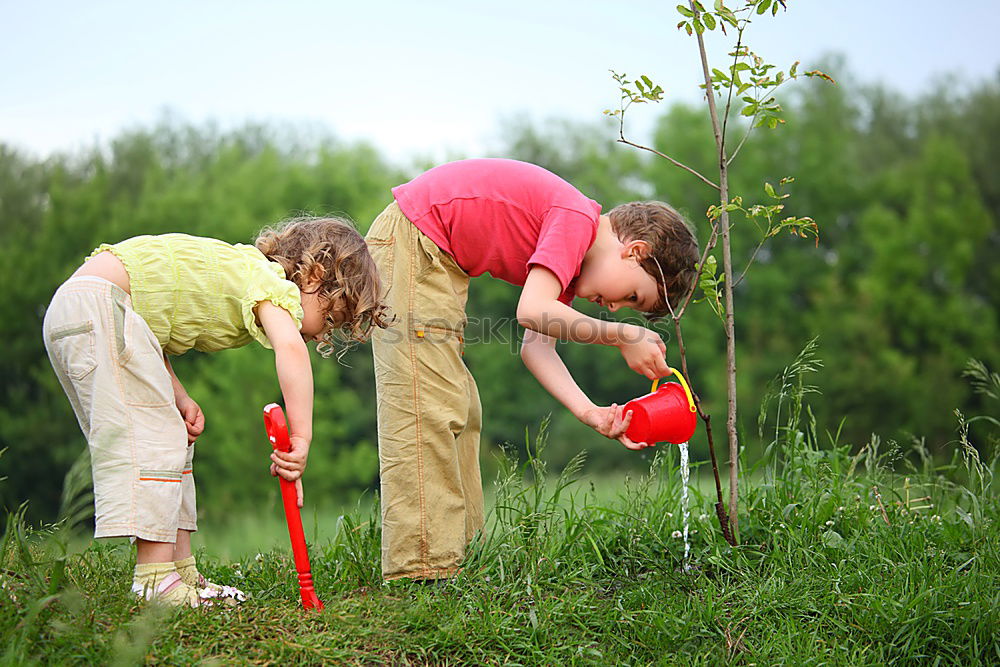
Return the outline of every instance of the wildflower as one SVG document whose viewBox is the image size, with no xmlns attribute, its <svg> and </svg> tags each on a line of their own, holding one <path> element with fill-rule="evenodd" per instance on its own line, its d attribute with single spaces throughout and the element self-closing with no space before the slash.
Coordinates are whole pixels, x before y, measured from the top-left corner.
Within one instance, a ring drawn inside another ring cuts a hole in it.
<svg viewBox="0 0 1000 667">
<path fill-rule="evenodd" d="M 673 513 L 669 512 L 666 512 L 666 516 L 669 518 L 672 518 L 674 516 Z"/>
<path fill-rule="evenodd" d="M 671 536 L 674 538 L 678 538 L 682 537 L 682 535 L 681 531 L 677 530 L 676 530 L 672 532 Z"/>
<path fill-rule="evenodd" d="M 779 528 L 784 529 L 786 528 L 785 524 L 781 523 L 779 523 Z"/>
<path fill-rule="evenodd" d="M 700 514 L 698 518 L 699 518 L 700 521 L 705 521 L 708 517 L 708 515 L 703 513 L 704 514 Z"/>
<path fill-rule="evenodd" d="M 832 526 L 834 525 L 834 521 L 830 520 L 827 520 L 825 523 L 826 526 Z"/>
<path fill-rule="evenodd" d="M 845 508 L 843 506 L 839 506 L 837 509 L 837 512 L 843 512 Z"/>
<path fill-rule="evenodd" d="M 264 557 L 262 553 L 257 553 L 255 557 L 255 561 L 258 562 L 262 562 Z"/>
<path fill-rule="evenodd" d="M 875 505 L 870 505 L 869 508 L 869 510 L 874 511 L 876 509 Z"/>
</svg>

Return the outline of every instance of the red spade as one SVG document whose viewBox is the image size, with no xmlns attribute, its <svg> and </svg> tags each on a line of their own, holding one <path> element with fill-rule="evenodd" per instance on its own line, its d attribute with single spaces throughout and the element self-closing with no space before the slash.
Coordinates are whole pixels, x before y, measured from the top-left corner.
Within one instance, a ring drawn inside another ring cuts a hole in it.
<svg viewBox="0 0 1000 667">
<path fill-rule="evenodd" d="M 279 477 L 282 499 L 291 542 L 295 566 L 298 576 L 302 604 L 305 609 L 323 609 L 324 605 L 314 591 L 309 559 L 298 505 L 295 483 Z M 264 421 L 269 440 L 275 450 L 285 452 L 290 451 L 290 441 L 284 413 L 279 405 L 272 403 L 264 408 Z"/>
</svg>

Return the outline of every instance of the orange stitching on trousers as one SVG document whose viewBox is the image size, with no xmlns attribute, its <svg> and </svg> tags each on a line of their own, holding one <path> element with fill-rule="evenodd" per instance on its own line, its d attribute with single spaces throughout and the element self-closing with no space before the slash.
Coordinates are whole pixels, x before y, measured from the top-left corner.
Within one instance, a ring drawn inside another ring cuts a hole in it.
<svg viewBox="0 0 1000 667">
<path fill-rule="evenodd" d="M 408 344 L 411 366 L 411 377 L 414 400 L 415 428 L 417 455 L 419 505 L 420 519 L 420 554 L 424 569 L 429 569 L 429 548 L 427 532 L 427 522 L 425 498 L 425 481 L 423 459 L 422 421 L 421 416 L 419 388 L 417 373 L 416 351 L 412 340 L 408 339 Z M 406 235 L 409 241 L 408 286 L 407 315 L 412 318 L 413 314 L 416 270 L 416 245 L 419 241 L 417 228 L 405 219 L 408 227 Z M 395 224 L 400 225 L 399 218 Z"/>
</svg>

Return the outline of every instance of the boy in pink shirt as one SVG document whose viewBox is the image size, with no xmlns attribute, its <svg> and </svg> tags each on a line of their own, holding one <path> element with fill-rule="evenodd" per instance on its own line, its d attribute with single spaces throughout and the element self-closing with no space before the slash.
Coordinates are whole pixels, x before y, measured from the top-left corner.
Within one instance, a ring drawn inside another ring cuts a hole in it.
<svg viewBox="0 0 1000 667">
<path fill-rule="evenodd" d="M 596 406 L 578 386 L 556 352 L 556 339 L 617 346 L 629 367 L 650 379 L 668 375 L 665 345 L 657 334 L 641 326 L 592 318 L 569 307 L 574 297 L 585 298 L 613 311 L 626 306 L 656 317 L 664 314 L 691 285 L 698 259 L 697 241 L 686 222 L 668 205 L 657 202 L 624 204 L 601 216 L 601 206 L 552 173 L 529 163 L 498 159 L 473 159 L 443 164 L 392 190 L 395 199 L 374 222 L 366 238 L 388 293 L 386 301 L 396 318 L 395 326 L 372 336 L 376 380 L 382 516 L 382 569 L 384 578 L 437 579 L 457 572 L 469 542 L 483 524 L 483 500 L 478 458 L 481 410 L 476 383 L 462 361 L 468 278 L 485 273 L 522 287 L 516 317 L 525 330 L 520 357 L 541 384 L 582 422 L 631 449 L 643 448 L 625 436 L 630 418 L 616 405 Z"/>
</svg>

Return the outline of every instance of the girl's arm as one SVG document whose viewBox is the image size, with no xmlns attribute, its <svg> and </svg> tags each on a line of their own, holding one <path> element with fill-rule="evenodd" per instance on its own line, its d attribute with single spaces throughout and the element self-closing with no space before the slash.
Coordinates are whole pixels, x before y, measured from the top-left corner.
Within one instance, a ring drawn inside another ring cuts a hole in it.
<svg viewBox="0 0 1000 667">
<path fill-rule="evenodd" d="M 601 320 L 585 315 L 557 300 L 563 289 L 556 275 L 545 267 L 533 266 L 528 275 L 517 308 L 517 321 L 524 327 L 560 340 L 616 346 L 631 369 L 652 380 L 671 374 L 666 362 L 666 348 L 661 338 L 654 332 L 644 327 L 620 322 Z"/>
<path fill-rule="evenodd" d="M 269 301 L 261 301 L 256 308 L 257 315 L 275 353 L 276 372 L 284 400 L 289 426 L 291 448 L 289 452 L 272 452 L 271 457 L 274 464 L 273 472 L 290 481 L 298 481 L 305 468 L 312 436 L 313 378 L 306 344 L 290 314 L 284 309 L 274 305 Z M 299 487 L 299 504 L 301 507 L 301 487 Z"/>
<path fill-rule="evenodd" d="M 606 437 L 618 440 L 629 449 L 643 449 L 647 444 L 633 442 L 625 434 L 631 420 L 631 411 L 623 417 L 621 408 L 615 404 L 605 407 L 595 405 L 579 387 L 560 358 L 556 349 L 556 339 L 526 328 L 521 349 L 521 358 L 525 365 L 539 381 L 545 389 L 565 406 L 582 422 L 593 428 Z"/>
<path fill-rule="evenodd" d="M 188 444 L 194 443 L 197 438 L 204 431 L 205 419 L 200 407 L 188 394 L 176 375 L 166 353 L 164 353 L 163 358 L 165 366 L 170 375 L 175 399 L 176 406 L 184 420 L 187 431 Z"/>
</svg>

